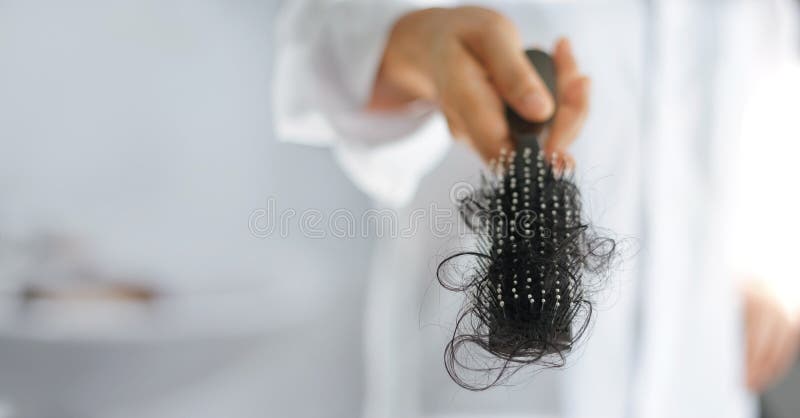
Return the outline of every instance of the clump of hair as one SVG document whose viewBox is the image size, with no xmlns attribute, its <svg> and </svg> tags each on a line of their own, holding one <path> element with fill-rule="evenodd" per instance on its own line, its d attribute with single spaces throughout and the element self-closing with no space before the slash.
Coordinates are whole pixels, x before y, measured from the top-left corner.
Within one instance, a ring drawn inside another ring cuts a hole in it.
<svg viewBox="0 0 800 418">
<path fill-rule="evenodd" d="M 551 368 L 565 366 L 567 353 L 575 347 L 587 330 L 593 311 L 591 296 L 599 283 L 593 283 L 591 278 L 602 278 L 610 269 L 617 247 L 614 239 L 598 235 L 583 218 L 580 192 L 570 176 L 557 176 L 539 148 L 524 147 L 501 158 L 497 165 L 482 176 L 481 186 L 459 201 L 460 213 L 467 226 L 477 236 L 476 249 L 451 255 L 441 262 L 437 271 L 438 281 L 448 290 L 465 293 L 467 300 L 457 319 L 453 337 L 447 345 L 444 356 L 447 372 L 455 382 L 466 389 L 480 391 L 506 382 L 508 378 L 525 366 Z M 448 267 L 466 267 L 460 271 Z"/>
</svg>

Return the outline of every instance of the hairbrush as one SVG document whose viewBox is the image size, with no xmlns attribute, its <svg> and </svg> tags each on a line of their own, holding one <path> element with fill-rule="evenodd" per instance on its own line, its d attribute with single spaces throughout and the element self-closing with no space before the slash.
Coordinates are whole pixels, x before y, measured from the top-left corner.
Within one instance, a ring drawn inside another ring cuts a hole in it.
<svg viewBox="0 0 800 418">
<path fill-rule="evenodd" d="M 616 244 L 613 239 L 596 236 L 583 217 L 580 193 L 571 174 L 554 169 L 555 156 L 548 158 L 540 147 L 539 138 L 550 122 L 534 123 L 527 121 L 506 106 L 506 115 L 515 149 L 500 156 L 481 177 L 481 184 L 458 202 L 461 218 L 476 237 L 476 249 L 451 255 L 441 262 L 437 271 L 439 281 L 445 289 L 465 293 L 467 301 L 457 320 L 453 336 L 445 350 L 445 364 L 450 377 L 462 387 L 472 390 L 483 390 L 501 383 L 524 366 L 559 367 L 566 363 L 566 355 L 586 332 L 592 312 L 591 289 L 585 280 L 586 274 L 606 271 L 614 255 Z M 555 70 L 551 56 L 539 50 L 527 50 L 526 54 L 555 98 Z M 445 274 L 445 267 L 465 256 L 474 261 L 458 274 Z M 466 349 L 471 346 L 483 350 L 484 357 Z"/>
</svg>

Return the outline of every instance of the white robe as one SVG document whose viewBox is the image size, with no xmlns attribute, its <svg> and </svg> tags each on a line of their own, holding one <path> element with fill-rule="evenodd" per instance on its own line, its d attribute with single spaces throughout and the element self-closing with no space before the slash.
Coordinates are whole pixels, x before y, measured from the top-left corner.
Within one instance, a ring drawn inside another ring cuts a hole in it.
<svg viewBox="0 0 800 418">
<path fill-rule="evenodd" d="M 593 78 L 592 107 L 587 124 L 573 150 L 578 163 L 578 176 L 592 221 L 616 233 L 628 247 L 628 258 L 598 302 L 597 318 L 585 345 L 569 359 L 568 369 L 515 380 L 522 385 L 480 393 L 465 392 L 449 382 L 440 358 L 461 300 L 438 289 L 434 274 L 437 262 L 460 245 L 468 245 L 453 231 L 447 235 L 433 232 L 443 222 L 426 217 L 411 237 L 383 237 L 376 243 L 365 322 L 368 354 L 366 417 L 559 415 L 569 417 L 752 417 L 756 411 L 753 398 L 744 387 L 740 312 L 725 231 L 739 122 L 750 88 L 793 49 L 796 11 L 789 1 L 507 1 L 477 2 L 505 13 L 518 25 L 526 44 L 549 46 L 560 35 L 571 37 L 581 68 Z M 395 207 L 401 224 L 432 203 L 450 209 L 449 189 L 459 181 L 476 179 L 481 163 L 463 146 L 452 146 L 444 122 L 432 107 L 417 106 L 406 113 L 374 115 L 363 111 L 391 23 L 405 9 L 434 3 L 320 1 L 292 3 L 280 28 L 275 104 L 279 133 L 287 140 L 313 136 L 334 147 L 346 173 L 381 205 Z"/>
</svg>

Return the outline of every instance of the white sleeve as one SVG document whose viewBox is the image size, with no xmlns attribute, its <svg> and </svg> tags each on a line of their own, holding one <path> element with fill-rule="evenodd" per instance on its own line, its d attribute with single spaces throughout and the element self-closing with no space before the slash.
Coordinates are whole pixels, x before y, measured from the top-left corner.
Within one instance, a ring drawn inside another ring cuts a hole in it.
<svg viewBox="0 0 800 418">
<path fill-rule="evenodd" d="M 273 99 L 274 121 L 278 138 L 285 141 L 316 145 L 330 145 L 346 173 L 363 190 L 380 202 L 393 205 L 402 205 L 410 200 L 423 176 L 439 162 L 449 147 L 450 139 L 444 120 L 432 105 L 417 104 L 402 112 L 382 113 L 369 112 L 365 110 L 380 63 L 387 38 L 395 20 L 414 7 L 407 2 L 369 1 L 303 0 L 287 2 L 278 17 L 276 44 L 276 63 L 273 81 Z"/>
</svg>

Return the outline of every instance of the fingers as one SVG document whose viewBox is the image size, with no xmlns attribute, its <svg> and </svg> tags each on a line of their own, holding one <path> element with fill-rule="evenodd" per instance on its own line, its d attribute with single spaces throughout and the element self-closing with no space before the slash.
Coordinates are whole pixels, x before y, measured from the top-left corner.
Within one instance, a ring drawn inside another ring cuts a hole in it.
<svg viewBox="0 0 800 418">
<path fill-rule="evenodd" d="M 783 317 L 771 317 L 760 322 L 759 330 L 753 330 L 757 340 L 752 359 L 752 364 L 748 364 L 748 386 L 752 391 L 761 392 L 785 373 L 794 359 L 796 348 L 796 336 L 792 325 Z"/>
<path fill-rule="evenodd" d="M 444 115 L 450 132 L 454 139 L 467 141 L 469 140 L 465 126 L 463 121 L 455 110 L 442 107 L 442 111 Z"/>
<path fill-rule="evenodd" d="M 556 81 L 558 85 L 559 90 L 562 90 L 569 81 L 580 76 L 579 69 L 573 53 L 570 41 L 566 38 L 559 38 L 555 45 L 553 56 L 554 63 L 558 77 Z"/>
<path fill-rule="evenodd" d="M 555 101 L 533 66 L 526 57 L 519 35 L 512 22 L 501 15 L 484 9 L 466 8 L 468 12 L 473 13 L 472 19 L 479 21 L 475 25 L 480 29 L 466 33 L 463 38 L 467 47 L 487 70 L 488 74 L 501 97 L 521 116 L 532 121 L 545 121 L 551 116 L 555 108 Z"/>
<path fill-rule="evenodd" d="M 783 342 L 775 354 L 775 361 L 770 371 L 771 381 L 776 381 L 787 373 L 796 359 L 796 355 L 798 347 L 798 338 L 796 325 L 790 325 L 792 331 L 785 333 Z M 768 384 L 772 382 L 767 382 Z"/>
<path fill-rule="evenodd" d="M 769 342 L 766 342 L 762 360 L 763 364 L 760 368 L 761 373 L 756 377 L 755 382 L 756 388 L 760 391 L 764 390 L 774 381 L 781 376 L 783 371 L 782 365 L 786 363 L 786 356 L 789 352 L 789 334 L 786 329 L 788 324 L 782 323 L 774 323 L 772 327 L 772 333 L 769 338 Z"/>
<path fill-rule="evenodd" d="M 571 177 L 575 166 L 575 161 L 571 154 L 564 152 L 553 152 L 549 154 L 550 156 L 550 164 L 554 175 L 557 180 L 565 177 Z"/>
<path fill-rule="evenodd" d="M 556 102 L 524 53 L 520 38 L 513 24 L 501 15 L 485 9 L 474 7 L 462 7 L 453 10 L 457 15 L 449 24 L 456 35 L 445 48 L 437 47 L 434 81 L 439 101 L 453 136 L 465 139 L 486 159 L 496 158 L 502 148 L 512 148 L 503 108 L 505 102 L 523 117 L 532 121 L 543 121 L 553 116 Z M 571 172 L 575 162 L 565 151 L 580 133 L 588 112 L 590 80 L 581 74 L 568 41 L 562 39 L 557 43 L 553 56 L 558 83 L 557 88 L 558 108 L 544 143 L 544 151 L 549 155 L 554 155 L 552 162 L 554 170 L 558 176 Z"/>
<path fill-rule="evenodd" d="M 487 78 L 486 73 L 478 61 L 460 46 L 456 45 L 451 51 L 442 72 L 437 78 L 440 94 L 440 104 L 446 116 L 451 131 L 455 137 L 466 139 L 479 153 L 487 161 L 498 157 L 501 149 L 511 147 L 502 101 Z"/>
<path fill-rule="evenodd" d="M 759 303 L 758 294 L 753 286 L 749 286 L 744 289 L 745 338 L 746 342 L 745 356 L 746 372 L 746 383 L 749 389 L 753 390 L 757 390 L 756 385 L 760 372 L 759 367 L 762 349 L 763 346 L 762 342 L 765 329 L 765 318 L 762 311 L 759 307 Z"/>
<path fill-rule="evenodd" d="M 440 104 L 440 109 L 445 118 L 450 132 L 453 138 L 458 141 L 463 141 L 470 142 L 466 125 L 457 108 L 449 104 L 452 100 L 446 98 L 439 100 Z"/>
<path fill-rule="evenodd" d="M 746 381 L 748 388 L 756 392 L 761 392 L 778 379 L 785 373 L 795 357 L 798 345 L 798 330 L 797 325 L 783 309 L 773 296 L 754 286 L 750 286 L 745 292 L 746 363 Z"/>
<path fill-rule="evenodd" d="M 558 93 L 559 98 L 557 111 L 548 136 L 544 143 L 544 150 L 549 155 L 553 153 L 563 154 L 578 136 L 585 122 L 589 109 L 589 99 L 591 83 L 589 78 L 580 74 L 568 40 L 562 39 L 557 42 L 553 56 L 556 68 Z"/>
<path fill-rule="evenodd" d="M 770 342 L 770 335 L 774 334 L 773 325 L 766 316 L 760 313 L 756 313 L 748 332 L 747 367 L 747 384 L 750 389 L 754 391 L 760 391 L 765 379 Z"/>
<path fill-rule="evenodd" d="M 764 374 L 766 354 L 770 343 L 770 336 L 774 334 L 769 311 L 765 305 L 761 289 L 751 285 L 745 291 L 745 307 L 746 347 L 746 381 L 748 388 L 754 391 L 760 391 Z"/>
</svg>

